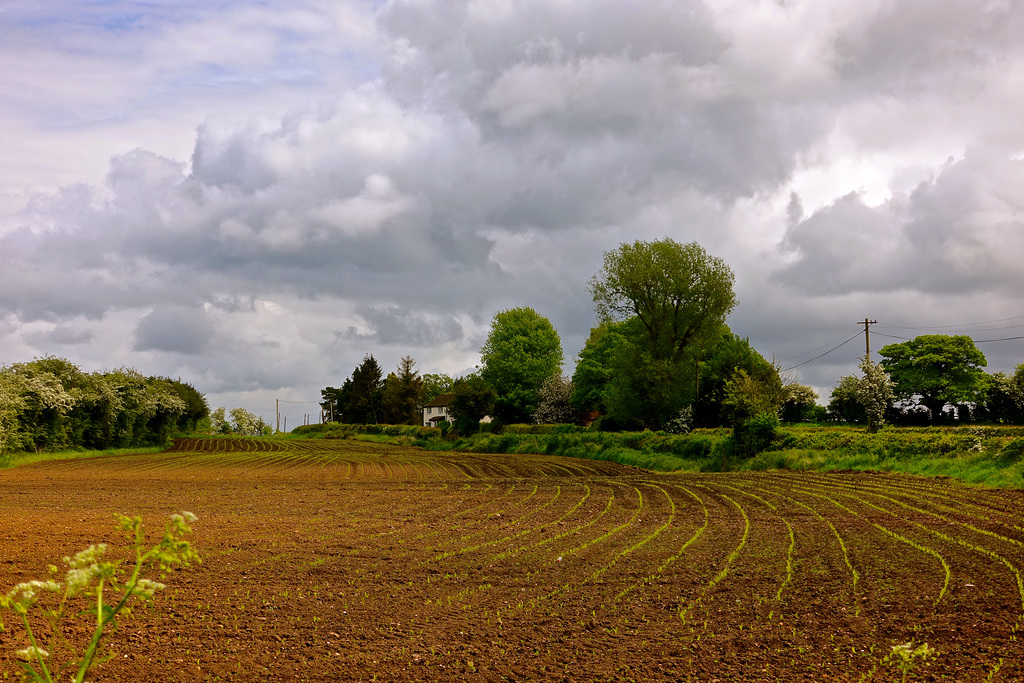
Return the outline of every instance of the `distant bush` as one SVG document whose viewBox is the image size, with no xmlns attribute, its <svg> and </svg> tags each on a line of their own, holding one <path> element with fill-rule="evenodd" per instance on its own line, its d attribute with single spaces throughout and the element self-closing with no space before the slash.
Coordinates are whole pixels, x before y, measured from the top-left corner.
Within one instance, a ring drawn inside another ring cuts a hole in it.
<svg viewBox="0 0 1024 683">
<path fill-rule="evenodd" d="M 504 426 L 500 431 L 511 434 L 560 434 L 584 432 L 586 428 L 571 424 L 510 424 Z"/>
<path fill-rule="evenodd" d="M 378 435 L 392 437 L 410 437 L 416 439 L 436 439 L 441 438 L 443 430 L 435 427 L 427 427 L 415 425 L 363 425 L 340 423 L 325 423 L 323 424 L 303 425 L 295 428 L 289 432 L 289 436 L 312 438 L 351 438 L 359 434 L 370 435 Z"/>
<path fill-rule="evenodd" d="M 1024 438 L 1015 438 L 1006 444 L 1001 450 L 999 454 L 999 458 L 1000 462 L 1007 465 L 1019 462 L 1024 458 Z"/>
</svg>

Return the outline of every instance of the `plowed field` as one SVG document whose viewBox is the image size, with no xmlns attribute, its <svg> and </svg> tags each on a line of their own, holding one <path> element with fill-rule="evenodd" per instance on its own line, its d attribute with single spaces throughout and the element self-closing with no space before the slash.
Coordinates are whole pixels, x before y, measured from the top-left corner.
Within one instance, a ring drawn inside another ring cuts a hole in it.
<svg viewBox="0 0 1024 683">
<path fill-rule="evenodd" d="M 359 441 L 182 440 L 168 453 L 42 463 L 0 472 L 0 591 L 46 574 L 45 566 L 96 542 L 124 545 L 115 530 L 114 513 L 141 515 L 155 533 L 169 513 L 186 509 L 200 516 L 192 539 L 204 562 L 169 575 L 152 608 L 136 610 L 106 641 L 118 656 L 94 670 L 93 681 L 509 680 L 894 681 L 902 674 L 885 656 L 896 643 L 927 643 L 939 652 L 929 665 L 914 669 L 907 680 L 1024 681 L 1024 647 L 1019 634 L 1024 618 L 1024 495 L 890 475 L 797 473 L 664 475 L 604 463 L 547 456 L 441 454 Z M 22 631 L 9 618 L 0 639 L 0 671 L 16 678 L 12 651 L 24 646 Z"/>
</svg>

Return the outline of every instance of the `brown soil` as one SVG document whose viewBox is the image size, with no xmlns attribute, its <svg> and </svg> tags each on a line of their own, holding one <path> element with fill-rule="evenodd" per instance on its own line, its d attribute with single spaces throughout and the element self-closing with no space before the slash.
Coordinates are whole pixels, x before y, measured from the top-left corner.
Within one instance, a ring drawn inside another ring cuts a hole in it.
<svg viewBox="0 0 1024 683">
<path fill-rule="evenodd" d="M 46 566 L 95 542 L 124 548 L 113 514 L 142 515 L 154 537 L 168 514 L 186 509 L 200 516 L 192 539 L 203 563 L 170 573 L 151 608 L 140 607 L 104 639 L 114 658 L 93 670 L 92 681 L 254 681 L 348 680 L 499 681 L 575 680 L 816 681 L 900 681 L 901 672 L 885 655 L 899 642 L 928 643 L 938 656 L 910 672 L 907 681 L 1024 681 L 1024 647 L 1018 633 L 1024 617 L 1024 524 L 1021 493 L 961 488 L 951 483 L 882 475 L 798 473 L 663 475 L 606 463 L 545 456 L 441 454 L 359 441 L 210 440 L 181 442 L 168 453 L 49 462 L 0 472 L 0 506 L 5 534 L 0 544 L 0 591 L 47 574 Z M 0 671 L 15 679 L 13 651 L 25 646 L 25 632 L 8 612 L 0 639 Z"/>
</svg>

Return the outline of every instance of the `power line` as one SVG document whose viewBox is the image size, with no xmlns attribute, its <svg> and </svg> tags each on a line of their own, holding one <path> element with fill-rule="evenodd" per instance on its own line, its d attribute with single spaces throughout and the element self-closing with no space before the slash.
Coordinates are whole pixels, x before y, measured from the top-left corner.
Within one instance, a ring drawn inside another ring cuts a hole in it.
<svg viewBox="0 0 1024 683">
<path fill-rule="evenodd" d="M 821 349 L 843 340 L 847 340 L 845 335 L 841 337 L 820 346 L 816 348 L 800 354 L 781 360 L 780 362 L 787 362 L 791 360 L 805 356 L 815 352 Z M 855 333 L 859 335 L 859 332 Z"/>
<path fill-rule="evenodd" d="M 976 343 L 985 343 L 1006 341 L 1015 340 L 1019 340 L 1024 339 L 1024 336 L 1016 336 L 1014 337 L 1010 337 L 998 339 L 978 340 L 972 340 Z"/>
<path fill-rule="evenodd" d="M 883 327 L 894 329 L 914 330 L 919 331 L 965 329 L 985 325 L 989 325 L 1020 320 L 1024 320 L 1024 316 L 1015 316 L 1006 318 L 953 325 L 943 325 L 922 327 L 918 326 L 904 326 L 881 323 Z M 1024 323 L 1020 324 L 993 328 L 989 328 L 973 331 L 986 331 L 1000 329 L 1011 329 L 1024 327 Z"/>
<path fill-rule="evenodd" d="M 858 331 L 849 336 L 841 343 L 829 350 L 819 355 L 804 362 L 786 369 L 787 371 L 797 369 L 814 362 L 840 348 L 860 335 L 860 329 Z"/>
</svg>

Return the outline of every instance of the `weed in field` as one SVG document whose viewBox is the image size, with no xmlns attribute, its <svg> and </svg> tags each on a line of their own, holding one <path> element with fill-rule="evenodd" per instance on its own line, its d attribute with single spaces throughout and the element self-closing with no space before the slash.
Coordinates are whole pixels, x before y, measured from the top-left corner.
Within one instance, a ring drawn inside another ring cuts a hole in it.
<svg viewBox="0 0 1024 683">
<path fill-rule="evenodd" d="M 935 656 L 935 650 L 924 643 L 915 648 L 911 642 L 901 644 L 892 646 L 891 659 L 902 672 L 902 682 L 906 681 L 908 673 L 916 666 L 918 662 L 924 663 L 928 659 Z"/>
<path fill-rule="evenodd" d="M 129 577 L 122 581 L 122 561 L 107 561 L 105 544 L 93 545 L 71 557 L 64 557 L 63 562 L 68 568 L 64 584 L 51 579 L 44 581 L 36 580 L 22 583 L 0 598 L 0 608 L 14 612 L 24 626 L 28 647 L 17 651 L 25 681 L 52 683 L 63 671 L 73 671 L 73 683 L 82 683 L 91 667 L 114 656 L 99 657 L 100 643 L 106 629 L 113 624 L 119 614 L 130 612 L 129 602 L 133 597 L 149 602 L 156 591 L 164 589 L 164 584 L 142 577 L 144 571 L 156 567 L 163 571 L 175 564 L 187 565 L 200 559 L 188 542 L 180 539 L 191 530 L 189 523 L 197 519 L 191 512 L 171 515 L 160 542 L 148 550 L 144 550 L 145 538 L 141 517 L 118 516 L 120 529 L 128 535 L 135 561 Z M 65 640 L 63 624 L 66 617 L 88 615 L 94 618 L 93 631 L 80 657 L 76 656 L 81 648 Z M 41 639 L 31 625 L 29 616 L 34 607 L 49 627 L 50 633 L 44 649 Z M 70 651 L 69 660 L 58 666 L 51 658 L 51 654 L 62 650 Z M 58 595 L 64 592 L 55 606 L 43 597 L 48 593 Z M 50 565 L 51 573 L 57 573 L 57 566 Z M 0 614 L 0 630 L 6 628 Z M 89 606 L 79 609 L 83 601 Z"/>
</svg>

